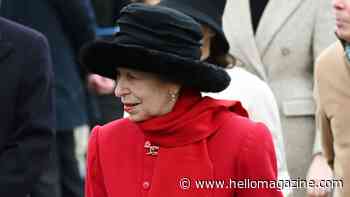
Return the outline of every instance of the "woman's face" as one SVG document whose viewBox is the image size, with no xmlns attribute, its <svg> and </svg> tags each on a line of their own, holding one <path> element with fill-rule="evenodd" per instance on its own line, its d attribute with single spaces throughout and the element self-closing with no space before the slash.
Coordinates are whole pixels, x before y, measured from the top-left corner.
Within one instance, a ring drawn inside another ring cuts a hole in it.
<svg viewBox="0 0 350 197">
<path fill-rule="evenodd" d="M 121 100 L 124 105 L 124 111 L 129 114 L 129 119 L 136 122 L 143 121 L 156 116 L 160 116 L 165 114 L 171 111 L 176 101 L 180 88 L 180 86 L 176 84 L 162 81 L 160 78 L 153 74 L 134 70 L 125 68 L 118 68 L 118 74 L 116 78 L 116 83 L 115 94 L 117 97 L 121 97 Z"/>
</svg>

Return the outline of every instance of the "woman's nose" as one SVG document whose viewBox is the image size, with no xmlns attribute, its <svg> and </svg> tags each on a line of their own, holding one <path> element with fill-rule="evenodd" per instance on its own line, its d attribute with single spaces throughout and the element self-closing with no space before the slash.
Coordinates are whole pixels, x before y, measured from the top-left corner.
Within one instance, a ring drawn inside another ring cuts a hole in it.
<svg viewBox="0 0 350 197">
<path fill-rule="evenodd" d="M 115 92 L 114 90 L 115 96 L 120 97 L 124 96 L 130 93 L 130 91 L 127 85 L 127 82 L 121 78 L 117 80 L 116 85 Z"/>
</svg>

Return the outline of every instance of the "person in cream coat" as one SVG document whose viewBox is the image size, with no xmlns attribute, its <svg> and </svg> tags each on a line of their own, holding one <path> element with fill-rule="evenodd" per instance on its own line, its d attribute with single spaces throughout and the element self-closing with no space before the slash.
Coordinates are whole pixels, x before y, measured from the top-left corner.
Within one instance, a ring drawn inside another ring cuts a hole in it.
<svg viewBox="0 0 350 197">
<path fill-rule="evenodd" d="M 313 81 L 313 69 L 314 61 L 323 49 L 336 40 L 333 29 L 334 21 L 331 6 L 331 1 L 325 0 L 315 1 L 311 0 L 272 0 L 256 1 L 239 0 L 235 1 L 228 1 L 226 6 L 223 20 L 224 30 L 231 47 L 229 52 L 242 61 L 242 66 L 269 84 L 277 100 L 281 116 L 283 134 L 285 139 L 288 167 L 292 179 L 326 179 L 332 176 L 331 172 L 321 154 L 320 140 L 316 132 L 314 119 L 315 105 L 312 97 Z M 317 191 L 310 189 L 308 194 L 326 195 L 324 191 Z M 305 196 L 302 190 L 297 190 L 297 196 Z"/>
</svg>

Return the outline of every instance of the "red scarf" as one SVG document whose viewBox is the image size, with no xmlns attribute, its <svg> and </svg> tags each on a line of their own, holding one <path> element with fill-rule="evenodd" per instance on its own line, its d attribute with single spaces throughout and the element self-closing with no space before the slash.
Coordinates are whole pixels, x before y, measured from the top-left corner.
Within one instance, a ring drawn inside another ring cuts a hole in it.
<svg viewBox="0 0 350 197">
<path fill-rule="evenodd" d="M 208 191 L 202 190 L 181 190 L 179 183 L 180 179 L 184 177 L 188 178 L 192 180 L 199 179 L 213 179 L 213 167 L 207 149 L 207 138 L 215 133 L 223 122 L 227 120 L 232 112 L 248 117 L 248 115 L 240 103 L 236 101 L 216 100 L 209 97 L 202 98 L 199 92 L 188 90 L 183 90 L 172 112 L 137 124 L 143 131 L 146 137 L 151 141 L 152 145 L 158 145 L 160 148 L 157 157 L 156 167 L 154 169 L 152 185 L 149 195 L 151 197 L 178 196 L 185 197 L 185 196 L 198 197 L 208 196 Z"/>
</svg>

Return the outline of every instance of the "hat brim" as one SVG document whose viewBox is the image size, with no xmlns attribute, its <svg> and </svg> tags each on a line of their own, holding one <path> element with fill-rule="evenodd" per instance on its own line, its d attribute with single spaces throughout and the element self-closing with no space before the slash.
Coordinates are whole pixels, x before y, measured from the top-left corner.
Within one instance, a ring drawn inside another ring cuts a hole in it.
<svg viewBox="0 0 350 197">
<path fill-rule="evenodd" d="M 177 55 L 155 50 L 151 50 L 141 46 L 129 45 L 114 43 L 110 41 L 102 40 L 97 40 L 87 44 L 81 49 L 80 58 L 81 64 L 85 66 L 89 72 L 95 73 L 108 78 L 115 79 L 117 75 L 117 68 L 120 67 L 133 69 L 158 74 L 164 78 L 182 85 L 188 87 L 197 89 L 203 92 L 219 92 L 225 89 L 230 84 L 230 78 L 227 72 L 223 69 L 219 67 L 199 60 L 195 61 L 191 59 L 178 56 Z"/>
</svg>

